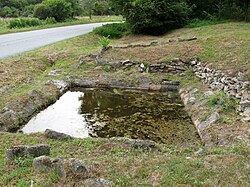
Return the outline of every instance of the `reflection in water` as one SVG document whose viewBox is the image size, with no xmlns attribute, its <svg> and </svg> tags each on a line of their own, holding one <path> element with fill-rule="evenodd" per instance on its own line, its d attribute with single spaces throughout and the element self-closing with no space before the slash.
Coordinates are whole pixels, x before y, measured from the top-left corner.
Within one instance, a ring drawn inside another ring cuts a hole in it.
<svg viewBox="0 0 250 187">
<path fill-rule="evenodd" d="M 190 118 L 185 111 L 178 93 L 171 92 L 163 94 L 138 91 L 130 91 L 114 89 L 112 91 L 105 89 L 102 90 L 98 89 L 92 90 L 83 90 L 85 96 L 81 97 L 82 103 L 81 111 L 89 125 L 91 131 L 93 131 L 93 135 L 100 137 L 123 137 L 125 136 L 138 139 L 147 139 L 162 143 L 177 144 L 191 144 L 200 143 L 199 136 Z"/>
<path fill-rule="evenodd" d="M 88 135 L 100 137 L 128 137 L 137 139 L 152 140 L 160 143 L 175 144 L 199 144 L 200 140 L 197 132 L 190 118 L 185 111 L 178 93 L 172 92 L 162 94 L 149 92 L 114 89 L 80 89 L 78 88 L 73 91 L 68 92 L 61 97 L 56 103 L 40 113 L 29 122 L 22 130 L 26 133 L 41 132 L 49 129 L 68 134 L 74 137 L 87 137 Z"/>
<path fill-rule="evenodd" d="M 88 136 L 87 126 L 86 122 L 80 113 L 80 109 L 82 101 L 78 99 L 84 95 L 82 92 L 71 92 L 69 91 L 62 96 L 57 102 L 49 107 L 45 110 L 41 112 L 29 121 L 29 123 L 22 129 L 24 133 L 29 133 L 42 132 L 47 129 L 51 129 L 60 132 L 68 134 L 74 137 L 84 138 Z"/>
</svg>

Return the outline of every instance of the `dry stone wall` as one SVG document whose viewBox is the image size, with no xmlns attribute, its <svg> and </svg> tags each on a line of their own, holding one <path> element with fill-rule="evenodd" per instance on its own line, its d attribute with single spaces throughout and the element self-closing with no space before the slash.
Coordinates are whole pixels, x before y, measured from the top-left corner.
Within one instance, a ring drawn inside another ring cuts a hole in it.
<svg viewBox="0 0 250 187">
<path fill-rule="evenodd" d="M 194 73 L 197 77 L 201 79 L 203 83 L 208 84 L 211 89 L 224 91 L 228 96 L 235 98 L 240 99 L 240 102 L 238 110 L 241 114 L 243 117 L 243 121 L 245 121 L 249 122 L 250 120 L 250 85 L 249 81 L 245 80 L 244 74 L 240 72 L 239 72 L 237 77 L 232 77 L 222 72 L 223 71 L 213 69 L 209 67 L 207 63 L 202 63 L 196 60 L 194 60 L 190 63 Z"/>
</svg>

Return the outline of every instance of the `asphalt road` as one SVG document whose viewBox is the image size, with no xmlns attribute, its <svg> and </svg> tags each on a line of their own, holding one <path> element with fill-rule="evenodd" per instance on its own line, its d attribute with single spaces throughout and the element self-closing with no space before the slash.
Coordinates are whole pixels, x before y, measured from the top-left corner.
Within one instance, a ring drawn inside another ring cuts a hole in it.
<svg viewBox="0 0 250 187">
<path fill-rule="evenodd" d="M 91 24 L 88 24 L 69 26 L 53 28 L 46 29 L 33 31 L 9 34 L 0 35 L 0 59 L 3 59 L 9 57 L 28 51 L 50 44 L 60 41 L 78 36 L 90 32 L 95 28 L 108 23 L 95 23 Z"/>
</svg>

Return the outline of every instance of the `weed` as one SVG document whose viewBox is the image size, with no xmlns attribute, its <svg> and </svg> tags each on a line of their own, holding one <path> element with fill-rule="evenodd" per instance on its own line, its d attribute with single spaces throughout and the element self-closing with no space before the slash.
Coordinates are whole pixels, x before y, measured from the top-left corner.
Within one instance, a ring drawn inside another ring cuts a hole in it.
<svg viewBox="0 0 250 187">
<path fill-rule="evenodd" d="M 207 103 L 210 108 L 213 108 L 218 107 L 222 113 L 226 113 L 230 112 L 235 111 L 236 108 L 238 103 L 238 100 L 231 98 L 225 94 L 225 93 L 221 91 L 216 93 L 215 94 L 208 97 L 207 99 Z"/>
<path fill-rule="evenodd" d="M 17 157 L 19 158 L 15 158 L 14 162 L 17 166 L 22 167 L 27 167 L 32 165 L 32 163 L 33 159 L 31 158 L 25 158 Z"/>
<path fill-rule="evenodd" d="M 29 27 L 41 25 L 43 24 L 43 21 L 40 20 L 36 18 L 18 18 L 10 20 L 9 24 L 9 28 L 11 29 L 16 28 L 20 28 Z"/>
<path fill-rule="evenodd" d="M 104 36 L 100 38 L 98 42 L 102 47 L 102 49 L 107 49 L 109 44 L 110 44 L 111 39 L 110 41 L 109 36 L 110 38 L 109 34 L 107 37 Z"/>
<path fill-rule="evenodd" d="M 30 186 L 30 182 L 26 180 L 24 180 L 20 181 L 19 183 L 17 183 L 16 187 L 29 187 Z"/>
</svg>

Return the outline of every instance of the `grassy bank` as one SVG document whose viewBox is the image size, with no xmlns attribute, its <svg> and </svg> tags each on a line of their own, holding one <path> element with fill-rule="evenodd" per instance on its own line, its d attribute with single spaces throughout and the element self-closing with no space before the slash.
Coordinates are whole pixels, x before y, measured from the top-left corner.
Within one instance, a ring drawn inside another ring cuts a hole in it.
<svg viewBox="0 0 250 187">
<path fill-rule="evenodd" d="M 51 157 L 57 157 L 69 158 L 74 157 L 86 160 L 88 164 L 95 166 L 95 175 L 113 181 L 114 185 L 127 187 L 128 186 L 134 187 L 141 186 L 174 186 L 178 185 L 187 186 L 248 186 L 250 181 L 248 177 L 250 173 L 249 166 L 250 159 L 246 156 L 250 154 L 250 148 L 243 144 L 232 145 L 225 147 L 215 148 L 205 151 L 201 156 L 194 153 L 199 148 L 181 147 L 176 147 L 164 145 L 160 145 L 158 149 L 146 150 L 139 148 L 133 148 L 121 142 L 114 140 L 108 140 L 93 139 L 89 138 L 84 140 L 79 139 L 64 141 L 57 141 L 44 138 L 43 135 L 34 135 L 30 136 L 18 134 L 0 133 L 0 142 L 5 142 L 0 145 L 0 186 L 29 186 L 31 180 L 35 181 L 35 186 L 49 186 L 53 184 L 56 186 L 64 186 L 53 173 L 49 173 L 40 174 L 34 171 L 31 165 L 32 159 L 21 159 L 17 160 L 12 164 L 7 163 L 5 153 L 5 149 L 14 145 L 31 145 L 39 143 L 46 143 L 52 146 Z M 73 185 L 72 181 L 68 180 L 67 185 Z"/>
<path fill-rule="evenodd" d="M 182 77 L 173 75 L 140 73 L 135 69 L 114 71 L 108 68 L 110 63 L 128 59 L 135 61 L 150 63 L 164 62 L 168 63 L 171 59 L 178 58 L 185 60 L 196 57 L 231 75 L 237 75 L 237 71 L 242 71 L 250 81 L 249 55 L 250 25 L 246 23 L 227 23 L 194 28 L 185 28 L 173 31 L 161 37 L 128 35 L 118 40 L 111 40 L 111 46 L 125 46 L 133 44 L 148 44 L 156 40 L 159 44 L 147 47 L 119 48 L 109 49 L 100 57 L 108 62 L 101 66 L 92 60 L 79 65 L 79 59 L 81 55 L 95 54 L 100 51 L 99 36 L 90 34 L 63 41 L 10 58 L 5 59 L 0 61 L 0 113 L 7 104 L 25 103 L 29 99 L 26 94 L 44 85 L 48 79 L 66 79 L 70 76 L 94 76 L 100 74 L 107 74 L 114 77 L 130 78 L 137 81 L 140 76 L 149 76 L 153 82 L 160 82 L 163 78 L 180 81 L 183 87 L 190 86 L 206 90 L 206 86 L 201 84 L 193 75 L 191 71 L 187 71 Z M 30 136 L 21 134 L 0 133 L 0 186 L 29 186 L 31 180 L 35 181 L 35 186 L 49 186 L 53 184 L 57 186 L 64 186 L 54 174 L 40 174 L 34 171 L 31 166 L 31 159 L 16 160 L 14 164 L 7 163 L 5 150 L 11 146 L 24 144 L 31 145 L 39 143 L 46 143 L 52 146 L 51 157 L 60 157 L 67 158 L 74 157 L 86 160 L 89 164 L 93 164 L 96 169 L 96 175 L 114 182 L 118 186 L 223 186 L 249 186 L 250 164 L 249 156 L 250 152 L 248 143 L 239 140 L 239 144 L 232 144 L 221 147 L 214 147 L 204 152 L 200 155 L 195 153 L 200 147 L 179 147 L 164 145 L 160 145 L 159 149 L 149 150 L 135 149 L 114 140 L 87 139 L 83 140 L 78 139 L 60 142 L 60 141 L 46 139 L 43 135 L 39 134 Z M 230 105 L 230 101 L 219 93 L 210 99 L 209 112 L 219 109 L 223 120 L 219 122 L 217 131 L 221 132 L 226 128 L 229 138 L 240 133 L 239 129 L 248 125 L 236 120 L 238 116 L 235 110 L 224 111 L 224 106 L 217 106 L 217 101 L 221 99 L 226 101 L 225 105 Z M 169 43 L 169 39 L 186 38 L 191 38 L 197 36 L 197 41 Z M 47 74 L 53 70 L 57 70 L 60 75 L 52 76 Z M 202 98 L 197 96 L 198 100 Z"/>
<path fill-rule="evenodd" d="M 9 27 L 9 23 L 10 19 L 0 19 L 0 34 L 4 34 L 11 33 L 28 31 L 41 29 L 57 27 L 74 25 L 83 24 L 93 23 L 102 22 L 117 22 L 122 21 L 122 17 L 114 16 L 93 16 L 91 20 L 87 17 L 80 17 L 74 20 L 70 20 L 63 22 L 50 24 L 46 24 L 37 26 L 21 28 L 16 28 L 10 29 Z"/>
</svg>

